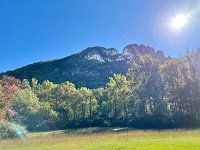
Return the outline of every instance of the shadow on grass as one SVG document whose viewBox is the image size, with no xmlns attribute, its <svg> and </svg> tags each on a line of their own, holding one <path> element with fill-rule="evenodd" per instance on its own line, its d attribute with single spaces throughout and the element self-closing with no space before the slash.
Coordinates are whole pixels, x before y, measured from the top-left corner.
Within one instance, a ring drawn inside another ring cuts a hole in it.
<svg viewBox="0 0 200 150">
<path fill-rule="evenodd" d="M 44 132 L 33 132 L 28 133 L 28 136 L 32 136 L 30 137 L 37 136 L 47 136 L 52 135 L 67 134 L 93 134 L 97 133 L 110 132 L 117 132 L 115 133 L 122 132 L 131 130 L 135 130 L 134 129 L 128 128 L 120 128 L 114 127 L 116 128 L 112 127 L 92 127 L 90 128 L 84 128 L 74 129 L 60 130 L 56 131 Z"/>
</svg>

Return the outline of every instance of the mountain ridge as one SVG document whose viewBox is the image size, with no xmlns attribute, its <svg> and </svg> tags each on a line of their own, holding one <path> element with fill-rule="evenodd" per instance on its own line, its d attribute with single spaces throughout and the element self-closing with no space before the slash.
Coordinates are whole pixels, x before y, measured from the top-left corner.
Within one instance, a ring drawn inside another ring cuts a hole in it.
<svg viewBox="0 0 200 150">
<path fill-rule="evenodd" d="M 73 83 L 78 87 L 85 86 L 89 88 L 95 88 L 103 86 L 106 84 L 110 76 L 111 76 L 115 73 L 125 74 L 127 71 L 130 63 L 133 58 L 142 55 L 150 55 L 153 57 L 162 61 L 166 61 L 167 59 L 162 51 L 157 51 L 152 47 L 143 45 L 131 44 L 124 48 L 122 53 L 118 53 L 117 49 L 113 48 L 107 48 L 99 46 L 89 47 L 75 54 L 59 59 L 43 61 L 31 64 L 25 66 L 12 71 L 8 71 L 2 74 L 4 75 L 13 76 L 19 79 L 26 79 L 30 80 L 33 78 L 37 78 L 41 82 L 46 81 L 44 80 L 49 80 L 55 83 L 59 83 L 69 81 Z"/>
</svg>

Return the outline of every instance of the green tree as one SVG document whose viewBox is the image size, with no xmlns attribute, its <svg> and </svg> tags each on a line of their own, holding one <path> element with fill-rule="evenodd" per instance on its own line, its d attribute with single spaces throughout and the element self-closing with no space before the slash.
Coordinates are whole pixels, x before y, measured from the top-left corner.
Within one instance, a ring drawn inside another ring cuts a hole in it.
<svg viewBox="0 0 200 150">
<path fill-rule="evenodd" d="M 39 124 L 39 120 L 32 119 L 38 114 L 40 106 L 39 105 L 39 100 L 35 94 L 33 93 L 31 89 L 22 89 L 24 90 L 20 90 L 17 94 L 16 99 L 13 103 L 13 107 L 15 111 L 16 113 L 17 111 L 17 115 L 24 124 L 28 125 L 28 128 L 32 128 L 38 124 Z"/>
<path fill-rule="evenodd" d="M 128 113 L 130 109 L 128 106 L 129 106 L 130 94 L 131 96 L 130 82 L 126 80 L 126 77 L 122 75 L 116 74 L 114 74 L 114 77 L 111 77 L 106 89 L 107 90 L 107 94 L 110 105 L 112 109 L 111 110 L 111 117 L 115 119 L 116 120 L 119 118 L 123 118 L 128 119 Z"/>
</svg>

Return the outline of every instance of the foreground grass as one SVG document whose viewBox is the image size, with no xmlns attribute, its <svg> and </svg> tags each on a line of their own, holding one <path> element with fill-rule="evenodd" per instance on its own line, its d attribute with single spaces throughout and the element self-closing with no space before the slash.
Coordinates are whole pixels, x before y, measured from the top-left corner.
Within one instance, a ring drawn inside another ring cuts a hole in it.
<svg viewBox="0 0 200 150">
<path fill-rule="evenodd" d="M 52 132 L 38 133 L 32 133 L 27 136 L 24 142 L 18 139 L 0 141 L 0 150 L 15 150 L 13 149 L 20 150 L 200 150 L 200 130 L 177 130 L 171 131 L 173 130 L 155 131 L 149 130 L 145 131 L 137 130 L 115 129 L 109 128 L 105 129 L 95 128 L 90 128 L 88 129 L 72 130 Z"/>
</svg>

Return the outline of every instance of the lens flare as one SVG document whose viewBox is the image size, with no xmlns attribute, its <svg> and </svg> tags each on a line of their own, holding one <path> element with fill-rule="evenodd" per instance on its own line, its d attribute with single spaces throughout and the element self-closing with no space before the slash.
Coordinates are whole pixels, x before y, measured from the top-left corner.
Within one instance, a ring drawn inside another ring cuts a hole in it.
<svg viewBox="0 0 200 150">
<path fill-rule="evenodd" d="M 14 124 L 14 128 L 16 133 L 21 140 L 25 142 L 25 137 L 21 130 L 15 125 Z"/>
</svg>

